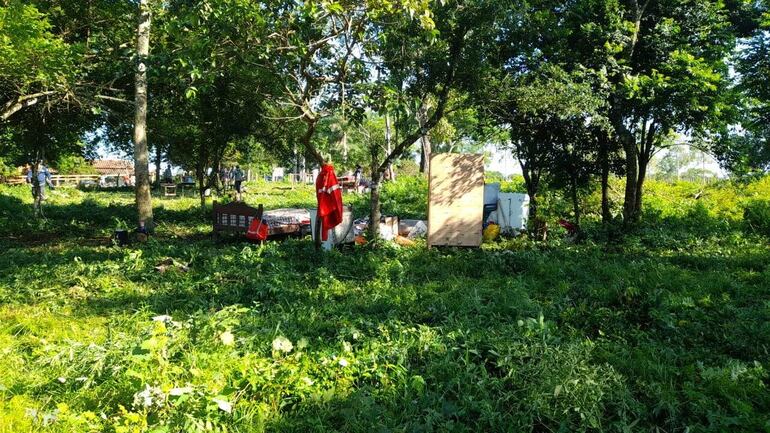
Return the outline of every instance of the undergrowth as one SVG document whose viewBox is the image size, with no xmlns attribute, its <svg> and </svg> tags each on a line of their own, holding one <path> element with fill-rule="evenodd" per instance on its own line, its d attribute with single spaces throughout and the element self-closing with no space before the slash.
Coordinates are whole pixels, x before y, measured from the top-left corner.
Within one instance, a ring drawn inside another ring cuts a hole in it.
<svg viewBox="0 0 770 433">
<path fill-rule="evenodd" d="M 131 194 L 59 189 L 47 205 L 48 222 L 32 220 L 27 189 L 1 187 L 0 331 L 0 432 L 89 432 L 434 431 L 770 432 L 770 247 L 754 216 L 756 202 L 769 199 L 767 181 L 749 185 L 650 184 L 644 224 L 633 233 L 608 237 L 589 215 L 587 241 L 577 244 L 553 234 L 548 243 L 533 243 L 524 238 L 506 239 L 474 249 L 426 249 L 423 242 L 409 249 L 390 244 L 318 254 L 307 240 L 295 239 L 256 245 L 234 241 L 212 243 L 197 198 L 155 199 L 158 232 L 148 243 L 119 249 L 108 240 L 116 222 L 132 220 Z M 384 213 L 424 218 L 426 185 L 422 179 L 405 179 L 384 189 Z M 314 205 L 313 188 L 252 184 L 246 201 L 272 208 Z M 346 194 L 358 214 L 366 214 L 366 197 Z M 550 219 L 561 216 L 555 194 L 543 211 Z M 186 266 L 158 272 L 154 265 L 168 258 Z"/>
</svg>

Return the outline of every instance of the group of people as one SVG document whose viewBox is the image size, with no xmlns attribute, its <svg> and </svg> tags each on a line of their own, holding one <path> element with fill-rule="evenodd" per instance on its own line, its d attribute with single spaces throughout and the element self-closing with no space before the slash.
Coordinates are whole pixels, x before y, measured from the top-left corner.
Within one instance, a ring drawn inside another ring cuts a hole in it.
<svg viewBox="0 0 770 433">
<path fill-rule="evenodd" d="M 224 188 L 226 189 L 231 186 L 235 192 L 236 196 L 236 201 L 242 201 L 243 183 L 246 179 L 245 173 L 237 163 L 235 166 L 230 168 L 224 167 L 221 168 L 219 174 L 220 181 Z"/>
<path fill-rule="evenodd" d="M 174 183 L 174 175 L 171 168 L 171 165 L 168 165 L 163 173 L 162 180 L 166 183 Z M 189 171 L 185 171 L 181 176 L 181 184 L 194 184 L 195 180 Z"/>
</svg>

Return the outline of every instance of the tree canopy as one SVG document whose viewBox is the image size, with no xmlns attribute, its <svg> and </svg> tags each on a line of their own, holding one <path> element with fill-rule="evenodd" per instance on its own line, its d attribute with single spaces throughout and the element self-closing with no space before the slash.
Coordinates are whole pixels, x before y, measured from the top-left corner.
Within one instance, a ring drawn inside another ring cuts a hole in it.
<svg viewBox="0 0 770 433">
<path fill-rule="evenodd" d="M 608 221 L 613 207 L 605 191 L 612 173 L 627 178 L 622 218 L 629 223 L 639 218 L 648 165 L 659 149 L 686 142 L 719 156 L 725 167 L 739 174 L 768 168 L 768 7 L 765 1 L 600 0 L 505 2 L 489 0 L 310 1 L 176 0 L 149 3 L 155 16 L 148 57 L 148 144 L 157 163 L 168 161 L 197 172 L 201 190 L 219 186 L 213 173 L 223 161 L 247 155 L 271 154 L 271 160 L 300 170 L 331 160 L 345 168 L 366 163 L 375 186 L 393 163 L 417 150 L 424 159 L 432 152 L 480 150 L 492 144 L 511 151 L 520 160 L 535 213 L 537 192 L 543 181 L 572 195 L 598 179 L 604 191 L 603 214 Z M 52 155 L 87 154 L 100 138 L 115 149 L 131 150 L 135 47 L 136 4 L 96 0 L 87 2 L 7 0 L 0 4 L 0 92 L 2 99 L 3 159 L 21 162 L 41 153 Z"/>
</svg>

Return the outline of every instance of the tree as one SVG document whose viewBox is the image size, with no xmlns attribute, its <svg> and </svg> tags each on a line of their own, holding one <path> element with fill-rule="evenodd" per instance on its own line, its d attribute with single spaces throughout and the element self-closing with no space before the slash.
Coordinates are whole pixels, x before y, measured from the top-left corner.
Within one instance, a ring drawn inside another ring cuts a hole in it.
<svg viewBox="0 0 770 433">
<path fill-rule="evenodd" d="M 278 2 L 266 16 L 274 30 L 268 41 L 273 59 L 265 65 L 281 83 L 281 91 L 278 95 L 278 102 L 286 115 L 283 120 L 299 120 L 306 126 L 300 140 L 303 150 L 320 166 L 327 161 L 312 142 L 320 121 L 334 112 L 335 108 L 343 108 L 340 118 L 345 125 L 351 115 L 361 118 L 363 111 L 357 96 L 358 85 L 368 80 L 369 72 L 363 60 L 362 46 L 371 35 L 367 30 L 371 17 L 381 12 L 379 3 L 350 1 L 335 2 L 321 1 L 311 1 L 300 4 Z M 344 146 L 344 130 L 342 136 Z"/>
<path fill-rule="evenodd" d="M 370 221 L 380 221 L 380 188 L 383 175 L 396 160 L 401 157 L 419 140 L 435 128 L 449 111 L 461 108 L 461 104 L 450 107 L 453 91 L 464 92 L 477 82 L 479 68 L 489 50 L 486 45 L 491 41 L 489 30 L 493 19 L 502 7 L 496 3 L 481 1 L 446 1 L 437 6 L 421 21 L 387 19 L 387 16 L 376 23 L 376 33 L 380 35 L 377 46 L 370 46 L 370 58 L 381 59 L 382 74 L 372 87 L 372 100 L 381 101 L 374 105 L 377 111 L 384 112 L 386 116 L 392 111 L 396 111 L 395 129 L 400 130 L 399 138 L 389 151 L 380 157 L 373 152 L 372 159 Z M 370 237 L 377 239 L 378 224 L 370 224 Z M 416 116 L 411 113 L 423 112 Z"/>
<path fill-rule="evenodd" d="M 269 41 L 268 20 L 269 13 L 260 4 L 249 2 L 215 1 L 195 2 L 179 1 L 169 3 L 168 12 L 162 25 L 164 56 L 162 60 L 165 74 L 155 78 L 165 91 L 154 100 L 167 120 L 158 117 L 157 124 L 169 145 L 169 159 L 195 171 L 198 179 L 201 210 L 205 210 L 205 191 L 214 188 L 220 189 L 218 174 L 223 161 L 237 154 L 249 154 L 248 144 L 256 140 L 280 155 L 286 156 L 287 142 L 293 142 L 296 125 L 278 125 L 271 118 L 280 116 L 278 107 L 271 105 L 268 99 L 278 94 L 280 81 L 265 64 L 272 46 Z"/>
<path fill-rule="evenodd" d="M 147 110 L 147 74 L 150 37 L 150 30 L 152 13 L 149 0 L 139 0 L 136 53 L 135 97 L 134 146 L 134 167 L 136 180 L 135 187 L 135 197 L 139 222 L 144 222 L 148 228 L 153 228 L 153 215 L 150 192 L 149 163 L 146 126 Z"/>
<path fill-rule="evenodd" d="M 506 126 L 510 135 L 510 147 L 521 166 L 527 192 L 530 198 L 529 219 L 538 225 L 539 195 L 543 182 L 550 176 L 556 184 L 567 188 L 575 203 L 575 218 L 579 219 L 577 200 L 578 189 L 586 185 L 594 171 L 592 163 L 588 161 L 588 155 L 596 149 L 591 144 L 595 130 L 601 127 L 603 120 L 601 113 L 604 101 L 594 91 L 590 81 L 582 74 L 576 73 L 570 74 L 556 66 L 544 65 L 542 69 L 520 74 L 515 77 L 511 74 L 504 74 L 500 79 L 487 78 L 488 87 L 489 113 L 498 122 Z"/>
<path fill-rule="evenodd" d="M 572 2 L 543 0 L 507 6 L 506 12 L 499 15 L 492 28 L 494 32 L 492 48 L 473 96 L 478 106 L 483 107 L 484 122 L 509 130 L 510 148 L 521 162 L 528 192 L 532 196 L 530 207 L 532 224 L 538 224 L 538 194 L 543 182 L 548 181 L 564 187 L 575 203 L 578 188 L 597 175 L 601 178 L 603 221 L 611 220 L 608 189 L 610 174 L 617 171 L 616 158 L 618 151 L 612 139 L 612 132 L 606 123 L 609 91 L 608 75 L 614 66 L 614 56 L 625 38 L 620 5 L 614 0 L 580 0 Z"/>
<path fill-rule="evenodd" d="M 740 92 L 741 98 L 739 118 L 739 125 L 727 129 L 721 137 L 713 143 L 712 149 L 725 167 L 734 174 L 743 176 L 755 173 L 764 174 L 770 167 L 770 5 L 761 2 L 757 3 L 764 15 L 760 26 L 738 51 L 735 57 L 738 76 L 736 90 Z"/>
<path fill-rule="evenodd" d="M 650 160 L 665 142 L 665 138 L 674 131 L 686 135 L 699 135 L 718 122 L 729 110 L 729 75 L 726 60 L 735 43 L 735 30 L 729 21 L 730 15 L 722 1 L 681 2 L 677 1 L 650 1 L 640 2 L 633 0 L 624 4 L 624 16 L 630 30 L 627 41 L 616 57 L 618 67 L 610 75 L 613 91 L 610 101 L 610 116 L 615 132 L 614 136 L 624 149 L 626 161 L 626 184 L 623 215 L 627 224 L 638 221 L 641 215 L 643 190 Z"/>
<path fill-rule="evenodd" d="M 686 168 L 690 163 L 694 161 L 696 157 L 696 153 L 691 151 L 685 147 L 681 146 L 670 146 L 657 164 L 656 169 L 657 176 L 665 180 L 670 181 L 679 180 L 682 170 Z"/>
</svg>

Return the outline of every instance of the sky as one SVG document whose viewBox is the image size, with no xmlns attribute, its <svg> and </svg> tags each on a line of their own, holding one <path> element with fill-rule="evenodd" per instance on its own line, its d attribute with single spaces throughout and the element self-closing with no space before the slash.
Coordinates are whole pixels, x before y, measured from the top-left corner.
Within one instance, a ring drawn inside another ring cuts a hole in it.
<svg viewBox="0 0 770 433">
<path fill-rule="evenodd" d="M 513 157 L 510 151 L 502 151 L 497 149 L 493 146 L 487 146 L 484 151 L 490 153 L 491 157 L 485 168 L 486 170 L 499 172 L 506 176 L 521 174 L 521 168 L 517 159 Z M 717 160 L 711 155 L 701 152 L 696 151 L 699 155 L 695 161 L 681 167 L 680 175 L 692 168 L 702 168 L 717 174 L 718 178 L 725 178 L 729 176 L 725 170 L 721 168 Z M 654 174 L 654 163 L 664 157 L 669 151 L 663 150 L 656 155 L 653 159 L 653 167 L 651 167 L 650 174 Z M 682 145 L 691 149 L 688 145 Z"/>
<path fill-rule="evenodd" d="M 499 172 L 506 176 L 521 174 L 521 168 L 519 162 L 512 155 L 511 150 L 501 150 L 491 145 L 489 145 L 483 149 L 491 156 L 485 168 L 488 171 L 494 171 Z M 681 168 L 680 172 L 683 173 L 691 168 L 703 168 L 715 173 L 721 178 L 726 178 L 728 173 L 720 167 L 718 162 L 713 156 L 706 154 L 702 154 L 702 157 L 696 158 L 695 161 Z M 97 147 L 97 153 L 101 159 L 130 159 L 131 155 L 126 155 L 121 152 L 110 150 L 103 146 Z M 664 150 L 655 156 L 654 160 L 658 160 L 666 155 L 667 151 Z M 152 161 L 150 163 L 150 172 L 155 171 L 155 166 Z M 161 169 L 165 169 L 166 165 L 163 163 Z M 174 170 L 175 172 L 180 169 L 175 166 Z M 652 171 L 654 174 L 654 167 Z"/>
</svg>

